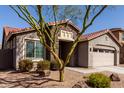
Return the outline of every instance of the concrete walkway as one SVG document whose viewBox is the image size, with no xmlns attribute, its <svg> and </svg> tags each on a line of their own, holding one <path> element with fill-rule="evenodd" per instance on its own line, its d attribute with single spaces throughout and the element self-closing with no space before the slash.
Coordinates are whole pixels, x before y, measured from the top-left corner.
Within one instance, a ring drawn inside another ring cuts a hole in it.
<svg viewBox="0 0 124 93">
<path fill-rule="evenodd" d="M 124 74 L 124 67 L 110 66 L 106 67 L 101 67 L 91 68 L 87 69 L 78 67 L 66 67 L 67 69 L 78 72 L 83 74 L 88 73 L 93 73 L 97 72 L 108 71 L 116 73 Z"/>
<path fill-rule="evenodd" d="M 124 67 L 112 66 L 108 66 L 110 67 L 98 67 L 95 69 L 101 70 L 113 72 L 117 73 L 124 74 Z"/>
</svg>

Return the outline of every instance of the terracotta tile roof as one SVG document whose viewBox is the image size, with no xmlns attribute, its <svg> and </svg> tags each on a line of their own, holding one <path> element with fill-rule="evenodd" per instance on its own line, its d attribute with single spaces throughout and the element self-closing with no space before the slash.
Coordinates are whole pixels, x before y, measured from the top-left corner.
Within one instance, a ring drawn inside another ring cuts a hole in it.
<svg viewBox="0 0 124 93">
<path fill-rule="evenodd" d="M 81 37 L 81 41 L 86 41 L 91 40 L 100 36 L 104 34 L 109 33 L 117 43 L 121 46 L 122 46 L 115 36 L 112 34 L 111 30 L 106 29 L 104 30 L 103 30 L 95 32 L 89 34 L 83 35 Z"/>
<path fill-rule="evenodd" d="M 87 34 L 81 36 L 81 40 L 90 40 L 104 34 L 108 32 L 108 30 L 106 29 L 104 30 L 103 30 L 91 33 Z"/>
<path fill-rule="evenodd" d="M 107 33 L 111 34 L 112 37 L 120 44 L 116 37 L 113 35 L 111 31 L 118 30 L 123 30 L 120 28 L 115 28 L 111 29 L 108 29 L 110 30 L 106 29 L 99 31 L 88 34 L 82 35 L 80 39 L 82 40 L 80 41 L 85 41 L 93 39 Z M 15 28 L 6 26 L 5 28 L 4 26 L 5 35 L 6 37 L 10 35 L 8 34 L 17 33 L 15 32 L 19 33 L 18 32 L 20 33 L 21 32 L 34 30 L 30 27 L 28 28 Z M 60 24 L 67 23 L 71 25 L 77 29 L 77 31 L 80 31 L 80 29 L 69 20 L 67 19 L 65 20 L 57 21 L 57 24 Z M 48 25 L 51 26 L 55 25 L 55 22 L 48 22 Z"/>
<path fill-rule="evenodd" d="M 17 32 L 20 32 L 23 31 L 21 32 L 26 31 L 29 30 L 27 31 L 33 30 L 31 27 L 27 28 L 16 28 L 5 26 L 4 29 L 6 38 L 9 34 Z M 76 28 L 78 32 L 79 31 L 81 30 L 69 20 L 67 19 L 65 20 L 57 21 L 57 24 L 62 24 L 66 23 L 70 24 Z M 48 25 L 51 26 L 55 25 L 55 22 L 48 22 Z"/>
<path fill-rule="evenodd" d="M 10 32 L 11 33 L 18 32 L 27 30 L 31 30 L 32 28 L 31 27 L 27 28 L 15 28 L 6 26 L 4 27 L 5 35 L 6 36 L 8 36 Z M 89 34 L 83 35 L 81 37 L 82 40 L 88 40 L 96 37 L 107 32 L 107 29 L 106 29 L 104 30 L 103 30 L 95 32 Z M 55 22 L 57 23 L 53 22 L 48 22 L 48 25 L 51 26 L 55 25 L 56 23 L 59 24 L 67 23 L 72 25 L 73 26 L 79 31 L 81 30 L 77 27 L 77 26 L 72 23 L 73 22 L 68 19 L 64 20 L 62 20 Z M 124 32 L 124 29 L 120 28 L 113 28 L 108 30 L 111 30 L 109 31 L 123 30 Z"/>
<path fill-rule="evenodd" d="M 16 28 L 5 26 L 4 28 L 5 36 L 7 36 L 11 33 L 18 32 L 16 31 L 21 31 L 23 29 L 21 28 Z"/>
<path fill-rule="evenodd" d="M 62 20 L 54 22 L 48 22 L 48 25 L 51 26 L 55 25 L 57 23 L 58 24 L 62 24 L 66 23 L 71 25 L 75 27 L 78 31 L 80 31 L 79 27 L 74 24 L 73 22 L 68 19 L 64 19 L 66 20 Z"/>
</svg>

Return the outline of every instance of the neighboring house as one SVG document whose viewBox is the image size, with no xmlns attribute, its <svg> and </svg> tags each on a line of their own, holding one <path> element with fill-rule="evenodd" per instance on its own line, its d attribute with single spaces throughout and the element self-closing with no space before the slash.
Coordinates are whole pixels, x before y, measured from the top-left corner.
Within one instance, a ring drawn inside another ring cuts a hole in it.
<svg viewBox="0 0 124 93">
<path fill-rule="evenodd" d="M 114 29 L 110 29 L 115 36 L 118 40 L 119 42 L 122 46 L 120 49 L 120 63 L 123 64 L 124 64 L 124 29 L 118 28 L 112 28 Z"/>
<path fill-rule="evenodd" d="M 119 33 L 124 31 L 121 28 L 119 32 L 118 29 L 112 29 L 106 30 L 108 29 L 104 30 L 88 34 L 84 35 L 80 38 L 80 41 L 77 46 L 71 58 L 69 66 L 74 66 L 90 67 L 105 66 L 116 65 L 120 64 L 120 59 L 123 59 L 119 56 L 121 52 L 123 56 L 124 52 L 119 51 L 123 49 L 120 39 L 122 40 L 120 36 L 117 36 L 121 34 Z M 35 30 L 31 28 L 27 28 L 23 29 L 18 28 L 4 27 L 3 36 L 2 49 L 11 49 L 13 53 L 12 58 L 13 58 L 13 62 L 11 63 L 15 69 L 18 69 L 18 62 L 23 59 L 28 59 L 26 58 L 33 60 L 34 62 L 37 61 L 45 59 L 52 61 L 54 59 L 50 52 L 46 49 L 40 44 L 39 39 Z M 63 20 L 56 22 L 60 25 L 59 28 L 60 32 L 59 32 L 57 41 L 56 42 L 58 54 L 61 59 L 65 60 L 67 54 L 78 32 L 80 31 L 78 27 L 76 26 L 71 22 L 67 20 Z M 54 28 L 55 22 L 50 22 L 48 23 L 51 28 L 51 31 L 55 29 Z M 50 44 L 50 43 L 47 39 L 47 43 Z"/>
</svg>

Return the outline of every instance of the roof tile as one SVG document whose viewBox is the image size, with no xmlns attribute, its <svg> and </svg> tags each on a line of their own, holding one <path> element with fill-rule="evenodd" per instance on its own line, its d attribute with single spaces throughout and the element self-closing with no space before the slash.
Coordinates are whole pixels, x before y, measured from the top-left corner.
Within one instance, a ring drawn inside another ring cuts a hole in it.
<svg viewBox="0 0 124 93">
<path fill-rule="evenodd" d="M 5 28 L 4 26 L 5 36 L 8 36 L 10 34 L 8 33 L 13 33 L 19 31 L 23 30 L 21 29 L 23 28 L 15 28 L 6 26 Z"/>
<path fill-rule="evenodd" d="M 10 33 L 19 32 L 20 31 L 31 30 L 32 28 L 31 27 L 27 28 L 16 28 L 5 26 L 7 27 L 4 27 L 5 34 L 6 38 L 9 34 Z M 77 30 L 80 30 L 77 26 L 73 24 L 70 20 L 67 19 L 65 20 L 56 21 L 56 23 L 55 22 L 48 22 L 48 25 L 51 26 L 55 25 L 57 23 L 57 24 L 61 24 L 69 22 L 72 26 L 73 25 Z"/>
<path fill-rule="evenodd" d="M 82 40 L 89 40 L 97 37 L 108 32 L 108 30 L 106 29 L 104 30 L 103 30 L 91 33 L 83 35 L 81 37 Z"/>
</svg>

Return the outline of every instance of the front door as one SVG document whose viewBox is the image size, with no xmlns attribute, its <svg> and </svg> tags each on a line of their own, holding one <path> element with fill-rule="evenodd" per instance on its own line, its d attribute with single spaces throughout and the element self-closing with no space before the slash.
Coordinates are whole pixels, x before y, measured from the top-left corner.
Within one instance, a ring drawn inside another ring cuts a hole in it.
<svg viewBox="0 0 124 93">
<path fill-rule="evenodd" d="M 65 61 L 68 53 L 70 49 L 72 42 L 59 41 L 59 57 L 64 61 Z"/>
</svg>

